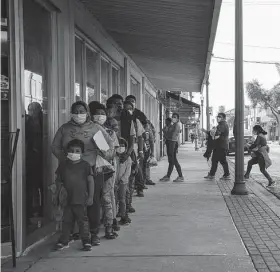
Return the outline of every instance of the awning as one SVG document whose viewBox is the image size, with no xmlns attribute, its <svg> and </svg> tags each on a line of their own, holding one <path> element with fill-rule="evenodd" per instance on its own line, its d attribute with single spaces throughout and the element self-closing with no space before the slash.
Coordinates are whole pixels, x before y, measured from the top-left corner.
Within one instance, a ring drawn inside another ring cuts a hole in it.
<svg viewBox="0 0 280 272">
<path fill-rule="evenodd" d="M 165 90 L 169 91 L 174 90 L 193 92 L 200 92 L 203 84 L 205 83 L 208 74 L 221 5 L 222 0 L 144 0 L 140 1 L 132 0 L 80 0 L 101 24 L 105 29 L 143 71 L 157 89 Z"/>
</svg>

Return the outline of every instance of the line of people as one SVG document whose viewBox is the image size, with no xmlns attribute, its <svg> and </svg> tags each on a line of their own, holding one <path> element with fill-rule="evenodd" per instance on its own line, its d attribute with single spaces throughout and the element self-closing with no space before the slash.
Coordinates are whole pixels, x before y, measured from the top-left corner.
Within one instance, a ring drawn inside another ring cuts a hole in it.
<svg viewBox="0 0 280 272">
<path fill-rule="evenodd" d="M 87 104 L 82 101 L 75 102 L 71 108 L 71 120 L 59 127 L 52 144 L 52 152 L 60 162 L 56 172 L 56 182 L 52 189 L 53 193 L 53 203 L 58 211 L 63 211 L 62 232 L 55 249 L 59 250 L 69 247 L 69 242 L 73 239 L 81 238 L 84 251 L 91 250 L 92 246 L 100 245 L 99 230 L 102 221 L 105 227 L 105 239 L 116 239 L 120 226 L 132 223 L 129 214 L 135 212 L 132 203 L 132 196 L 135 189 L 138 197 L 144 197 L 143 189 L 147 189 L 146 185 L 156 185 L 150 178 L 150 162 L 155 161 L 154 156 L 155 129 L 144 113 L 136 108 L 136 98 L 132 95 L 127 96 L 125 100 L 119 95 L 115 94 L 107 100 L 106 106 L 96 101 Z M 100 138 L 96 138 L 99 134 L 106 144 L 100 145 Z M 79 234 L 75 234 L 75 222 L 79 228 Z M 120 221 L 116 220 L 120 216 Z"/>
</svg>

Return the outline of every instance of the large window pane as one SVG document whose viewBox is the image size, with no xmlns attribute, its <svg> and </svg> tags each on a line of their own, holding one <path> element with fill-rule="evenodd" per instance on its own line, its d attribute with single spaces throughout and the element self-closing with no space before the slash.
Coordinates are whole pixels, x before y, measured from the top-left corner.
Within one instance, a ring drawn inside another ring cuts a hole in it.
<svg viewBox="0 0 280 272">
<path fill-rule="evenodd" d="M 137 101 L 136 100 L 136 105 L 139 109 L 140 107 L 140 83 L 133 78 L 131 78 L 131 94 L 135 96 Z"/>
<path fill-rule="evenodd" d="M 24 72 L 25 86 L 24 90 L 26 115 L 25 116 L 25 141 L 26 193 L 26 212 L 27 234 L 32 232 L 46 223 L 46 217 L 49 211 L 47 204 L 46 206 L 48 179 L 51 175 L 49 169 L 50 161 L 49 132 L 49 115 L 51 110 L 48 102 L 51 78 L 50 61 L 52 57 L 51 46 L 51 18 L 50 13 L 37 3 L 31 0 L 24 0 L 23 5 L 24 50 Z"/>
<path fill-rule="evenodd" d="M 83 44 L 81 40 L 76 37 L 75 40 L 75 100 L 77 101 L 82 100 L 82 50 Z"/>
<path fill-rule="evenodd" d="M 109 63 L 102 59 L 101 62 L 101 103 L 105 104 L 109 94 Z"/>
<path fill-rule="evenodd" d="M 119 81 L 119 70 L 118 70 L 113 67 L 112 70 L 112 94 L 114 94 L 118 93 Z"/>
<path fill-rule="evenodd" d="M 98 54 L 87 47 L 86 50 L 86 69 L 87 73 L 86 92 L 86 98 L 87 103 L 91 103 L 89 102 L 94 101 L 97 99 L 96 95 L 97 77 L 98 73 L 97 72 L 97 67 Z"/>
</svg>

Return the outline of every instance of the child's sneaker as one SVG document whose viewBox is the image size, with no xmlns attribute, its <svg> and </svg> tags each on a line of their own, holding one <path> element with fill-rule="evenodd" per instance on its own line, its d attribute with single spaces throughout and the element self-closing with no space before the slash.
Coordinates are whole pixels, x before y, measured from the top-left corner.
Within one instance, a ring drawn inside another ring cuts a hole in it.
<svg viewBox="0 0 280 272">
<path fill-rule="evenodd" d="M 91 240 L 91 245 L 94 246 L 99 246 L 100 244 L 100 239 L 97 235 L 93 234 L 92 233 Z"/>
<path fill-rule="evenodd" d="M 113 233 L 112 226 L 106 226 L 105 229 L 105 238 L 110 240 L 115 239 L 116 239 L 116 235 Z"/>
<path fill-rule="evenodd" d="M 83 250 L 86 251 L 91 251 L 92 247 L 93 246 L 89 243 L 87 242 L 83 244 Z"/>
<path fill-rule="evenodd" d="M 63 243 L 59 242 L 55 245 L 55 249 L 58 250 L 62 250 L 68 248 L 69 248 L 69 243 Z"/>
</svg>

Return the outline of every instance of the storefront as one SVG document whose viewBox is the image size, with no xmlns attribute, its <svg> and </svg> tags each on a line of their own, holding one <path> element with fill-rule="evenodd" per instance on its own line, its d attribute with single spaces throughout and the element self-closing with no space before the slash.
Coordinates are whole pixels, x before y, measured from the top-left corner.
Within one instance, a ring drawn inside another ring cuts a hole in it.
<svg viewBox="0 0 280 272">
<path fill-rule="evenodd" d="M 124 51 L 109 36 L 91 14 L 79 1 L 58 0 L 54 1 L 40 0 L 2 0 L 1 27 L 1 72 L 1 129 L 9 131 L 20 129 L 20 137 L 13 172 L 13 194 L 17 252 L 18 256 L 27 247 L 56 229 L 52 219 L 51 195 L 48 188 L 54 181 L 57 162 L 49 149 L 57 128 L 69 119 L 71 105 L 74 101 L 82 100 L 88 103 L 95 100 L 105 103 L 107 98 L 115 92 L 125 96 L 131 93 L 137 97 L 138 108 L 143 109 L 144 95 L 143 82 L 149 82 L 149 99 L 148 115 L 153 123 L 157 124 L 158 108 L 158 103 L 155 98 L 155 90 L 146 77 Z M 5 205 L 2 205 L 2 241 L 9 242 L 9 236 L 7 230 L 9 220 Z M 4 162 L 7 153 L 2 147 L 1 162 Z"/>
</svg>

